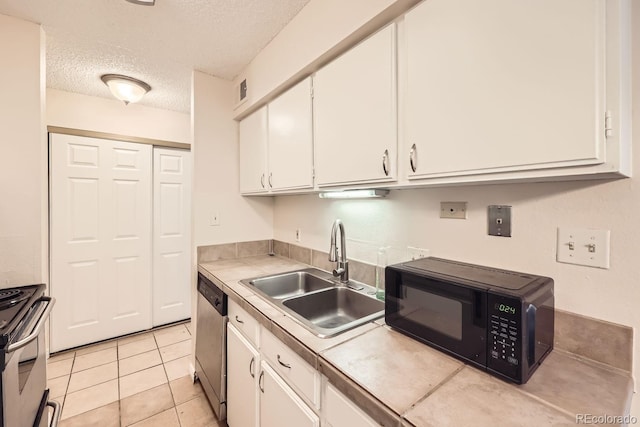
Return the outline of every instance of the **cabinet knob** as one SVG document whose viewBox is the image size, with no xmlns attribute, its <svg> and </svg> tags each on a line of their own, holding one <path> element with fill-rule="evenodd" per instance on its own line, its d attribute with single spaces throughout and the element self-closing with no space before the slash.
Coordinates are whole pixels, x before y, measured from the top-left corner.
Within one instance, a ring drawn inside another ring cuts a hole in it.
<svg viewBox="0 0 640 427">
<path fill-rule="evenodd" d="M 272 173 L 269 174 L 268 183 L 270 188 L 273 188 L 272 181 Z"/>
<path fill-rule="evenodd" d="M 264 172 L 261 176 L 261 184 L 262 188 L 265 188 L 264 177 L 265 179 L 265 175 Z"/>
<path fill-rule="evenodd" d="M 259 378 L 258 384 L 261 392 L 264 393 L 263 382 L 264 375 L 264 371 L 261 371 Z"/>
<path fill-rule="evenodd" d="M 389 174 L 388 162 L 389 158 L 389 154 L 388 150 L 385 150 L 383 154 L 382 163 L 382 165 L 385 176 L 388 176 Z"/>
<path fill-rule="evenodd" d="M 416 173 L 417 165 L 417 149 L 416 144 L 411 145 L 410 156 L 410 165 L 412 172 Z"/>
<path fill-rule="evenodd" d="M 255 374 L 253 368 L 253 366 L 255 362 L 255 357 L 252 357 L 249 366 L 249 371 L 252 378 L 255 378 Z"/>
</svg>

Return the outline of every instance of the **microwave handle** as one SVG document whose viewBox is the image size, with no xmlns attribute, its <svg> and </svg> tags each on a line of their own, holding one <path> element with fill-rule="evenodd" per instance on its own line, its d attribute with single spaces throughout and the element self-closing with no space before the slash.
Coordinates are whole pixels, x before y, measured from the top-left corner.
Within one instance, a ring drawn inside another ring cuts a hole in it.
<svg viewBox="0 0 640 427">
<path fill-rule="evenodd" d="M 527 345 L 527 358 L 529 366 L 533 365 L 535 362 L 535 357 L 536 339 L 535 335 L 536 327 L 536 313 L 537 309 L 535 305 L 531 304 L 530 303 L 526 311 L 527 321 Z"/>
<path fill-rule="evenodd" d="M 40 331 L 43 327 L 55 303 L 55 299 L 51 297 L 44 296 L 38 300 L 35 304 L 46 304 L 45 309 L 41 313 L 36 325 L 28 336 L 21 340 L 17 342 L 10 344 L 7 348 L 7 353 L 10 353 L 21 348 L 26 346 L 38 336 Z"/>
</svg>

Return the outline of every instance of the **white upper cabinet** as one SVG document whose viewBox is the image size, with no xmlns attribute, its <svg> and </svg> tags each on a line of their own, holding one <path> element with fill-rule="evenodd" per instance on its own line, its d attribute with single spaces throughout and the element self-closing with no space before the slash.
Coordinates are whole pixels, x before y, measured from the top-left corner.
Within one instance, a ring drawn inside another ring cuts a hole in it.
<svg viewBox="0 0 640 427">
<path fill-rule="evenodd" d="M 314 79 L 314 135 L 316 179 L 318 186 L 324 186 L 395 181 L 396 177 L 397 127 L 396 50 L 396 24 L 391 24 L 318 71 Z"/>
<path fill-rule="evenodd" d="M 268 192 L 267 160 L 267 142 L 268 138 L 267 129 L 267 107 L 264 106 L 241 121 L 239 125 L 239 147 L 240 169 L 240 192 L 243 194 L 253 194 Z"/>
<path fill-rule="evenodd" d="M 268 165 L 269 175 L 267 181 L 272 191 L 309 188 L 313 188 L 313 149 L 311 83 L 310 76 L 268 104 Z"/>
<path fill-rule="evenodd" d="M 525 1 L 503 0 L 428 0 L 405 15 L 405 48 L 404 121 L 403 147 L 399 158 L 408 179 L 431 178 L 538 170 L 538 176 L 559 176 L 558 168 L 584 167 L 573 171 L 579 173 L 621 171 L 619 146 L 609 147 L 604 125 L 619 119 L 620 52 L 607 49 L 618 48 L 619 35 L 614 13 L 607 9 L 616 1 L 592 0 L 547 0 Z M 610 163 L 595 169 L 591 165 Z M 605 119 L 605 114 L 613 114 L 613 119 Z M 616 139 L 615 131 L 607 134 Z"/>
</svg>

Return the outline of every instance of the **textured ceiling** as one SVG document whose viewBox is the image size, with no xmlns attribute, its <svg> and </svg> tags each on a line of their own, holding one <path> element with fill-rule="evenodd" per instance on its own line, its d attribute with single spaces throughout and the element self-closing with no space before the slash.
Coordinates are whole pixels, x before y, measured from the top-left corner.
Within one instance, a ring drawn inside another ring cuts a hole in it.
<svg viewBox="0 0 640 427">
<path fill-rule="evenodd" d="M 122 0 L 0 0 L 0 13 L 42 24 L 46 34 L 47 54 L 47 87 L 90 95 L 111 98 L 108 88 L 100 81 L 100 76 L 107 73 L 124 74 L 147 82 L 153 88 L 139 104 L 184 112 L 190 112 L 191 73 L 193 69 L 226 79 L 233 79 L 254 57 L 300 10 L 310 0 L 156 0 L 155 6 L 140 6 Z"/>
</svg>

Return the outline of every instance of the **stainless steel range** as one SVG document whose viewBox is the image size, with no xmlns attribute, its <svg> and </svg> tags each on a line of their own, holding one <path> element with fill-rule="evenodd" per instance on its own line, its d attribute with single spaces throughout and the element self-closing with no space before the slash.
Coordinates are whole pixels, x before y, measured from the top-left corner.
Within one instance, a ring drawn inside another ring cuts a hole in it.
<svg viewBox="0 0 640 427">
<path fill-rule="evenodd" d="M 44 296 L 45 286 L 41 284 L 0 290 L 0 366 L 2 374 L 0 384 L 0 395 L 2 403 L 0 407 L 0 427 L 45 427 L 50 424 L 47 407 L 53 407 L 51 427 L 56 425 L 60 415 L 60 405 L 47 399 L 49 392 L 46 386 L 46 354 L 44 338 L 44 325 L 55 302 L 53 298 Z"/>
</svg>

